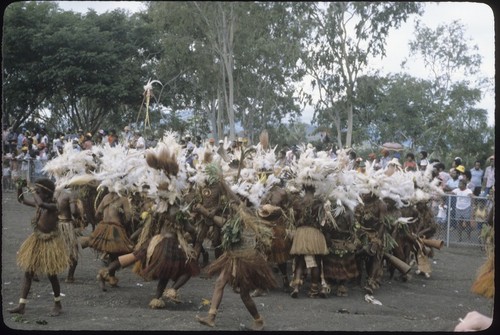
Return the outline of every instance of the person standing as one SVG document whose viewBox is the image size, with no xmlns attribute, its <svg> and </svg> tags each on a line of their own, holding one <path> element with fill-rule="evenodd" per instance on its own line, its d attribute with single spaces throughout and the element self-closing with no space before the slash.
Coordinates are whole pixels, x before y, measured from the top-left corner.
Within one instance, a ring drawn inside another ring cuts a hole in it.
<svg viewBox="0 0 500 335">
<path fill-rule="evenodd" d="M 429 163 L 427 158 L 428 154 L 426 151 L 420 151 L 420 161 L 419 166 L 420 170 L 425 171 Z"/>
<path fill-rule="evenodd" d="M 17 140 L 17 135 L 15 131 L 10 126 L 9 131 L 6 141 L 7 141 L 7 152 L 13 154 L 17 153 L 16 152 Z"/>
<path fill-rule="evenodd" d="M 489 159 L 490 166 L 486 167 L 483 180 L 484 188 L 483 196 L 488 196 L 490 193 L 491 188 L 495 185 L 495 173 L 494 160 L 494 156 L 491 156 Z"/>
<path fill-rule="evenodd" d="M 47 133 L 47 131 L 43 128 L 42 128 L 40 133 L 41 135 L 40 143 L 42 143 L 46 146 L 44 147 L 48 147 L 49 143 L 49 139 Z"/>
<path fill-rule="evenodd" d="M 440 162 L 439 162 L 435 164 L 435 167 L 437 171 L 438 177 L 441 181 L 441 188 L 444 188 L 445 187 L 447 182 L 450 178 L 450 174 L 449 173 L 445 171 L 445 167 L 444 163 Z"/>
<path fill-rule="evenodd" d="M 18 183 L 18 201 L 22 204 L 36 208 L 36 214 L 32 221 L 34 227 L 34 231 L 22 244 L 17 254 L 17 263 L 24 272 L 24 276 L 19 303 L 17 307 L 7 310 L 11 313 L 20 314 L 24 314 L 28 296 L 35 273 L 46 274 L 51 284 L 54 297 L 54 305 L 50 313 L 51 316 L 59 316 L 62 310 L 60 292 L 60 284 L 57 275 L 65 270 L 69 264 L 68 250 L 58 227 L 58 220 L 57 215 L 58 211 L 54 196 L 55 185 L 50 179 L 42 178 L 36 181 L 34 186 L 33 200 L 28 200 L 24 198 L 23 187 L 27 186 L 25 182 Z"/>
<path fill-rule="evenodd" d="M 436 218 L 436 219 L 438 226 L 437 236 L 440 236 L 446 226 L 447 222 L 447 216 L 448 206 L 447 206 L 445 197 L 441 197 L 440 200 L 438 207 L 438 212 Z"/>
<path fill-rule="evenodd" d="M 130 145 L 129 143 L 129 148 L 131 148 L 139 150 L 144 150 L 146 145 L 145 146 L 145 141 L 140 131 L 139 130 L 135 130 L 137 131 L 134 131 L 134 135 L 132 139 Z"/>
<path fill-rule="evenodd" d="M 389 152 L 387 149 L 382 149 L 381 152 L 382 156 L 380 159 L 380 163 L 381 169 L 385 169 L 386 168 L 388 164 L 391 159 Z"/>
<path fill-rule="evenodd" d="M 123 130 L 123 142 L 126 147 L 128 147 L 130 143 L 133 139 L 133 134 L 129 126 L 125 126 Z"/>
<path fill-rule="evenodd" d="M 470 170 L 471 176 L 471 182 L 475 185 L 474 192 L 473 192 L 475 196 L 479 196 L 481 192 L 482 188 L 484 171 L 481 168 L 481 162 L 477 159 L 474 164 L 474 167 Z"/>
<path fill-rule="evenodd" d="M 25 134 L 26 130 L 26 128 L 22 128 L 22 131 L 18 134 L 17 139 L 17 141 L 16 148 L 19 152 L 23 146 L 23 142 L 24 142 L 26 138 Z"/>
<path fill-rule="evenodd" d="M 403 167 L 405 171 L 417 171 L 417 165 L 415 161 L 415 157 L 413 153 L 407 153 L 405 159 L 406 157 L 405 163 L 404 161 Z"/>
<path fill-rule="evenodd" d="M 443 189 L 446 192 L 452 192 L 453 190 L 458 188 L 459 184 L 459 172 L 454 168 L 453 167 L 450 171 L 450 177 L 447 181 L 446 184 Z M 450 196 L 450 201 L 449 207 L 450 213 L 450 227 L 455 228 L 457 224 L 456 215 L 456 207 L 457 197 Z"/>
<path fill-rule="evenodd" d="M 462 239 L 462 234 L 465 229 L 470 240 L 470 236 L 472 228 L 471 224 L 472 212 L 472 197 L 473 197 L 471 189 L 466 187 L 467 181 L 464 179 L 459 181 L 459 187 L 450 192 L 456 195 L 456 203 L 455 218 L 458 222 L 459 240 L 460 242 Z"/>
<path fill-rule="evenodd" d="M 3 126 L 2 135 L 2 152 L 6 153 L 7 152 L 8 144 L 7 138 L 10 131 L 10 128 L 6 125 Z"/>
</svg>

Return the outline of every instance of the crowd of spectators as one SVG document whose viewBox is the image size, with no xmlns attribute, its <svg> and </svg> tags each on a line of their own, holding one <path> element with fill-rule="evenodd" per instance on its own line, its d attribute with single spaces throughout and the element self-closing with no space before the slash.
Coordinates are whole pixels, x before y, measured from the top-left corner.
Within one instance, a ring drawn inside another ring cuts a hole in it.
<svg viewBox="0 0 500 335">
<path fill-rule="evenodd" d="M 90 150 L 94 144 L 108 143 L 113 146 L 120 142 L 130 148 L 143 150 L 155 143 L 145 140 L 140 130 L 133 130 L 126 125 L 120 133 L 115 130 L 99 130 L 95 135 L 78 128 L 77 132 L 69 129 L 66 133 L 58 132 L 54 134 L 54 138 L 50 139 L 47 131 L 43 128 L 30 130 L 24 127 L 16 130 L 11 127 L 4 126 L 2 134 L 2 144 L 3 160 L 2 179 L 3 189 L 10 190 L 17 179 L 35 179 L 42 176 L 44 164 L 53 157 L 64 150 L 65 144 L 71 142 L 73 150 Z M 389 162 L 399 162 L 403 169 L 410 171 L 425 170 L 429 163 L 434 163 L 434 173 L 441 181 L 441 186 L 445 192 L 451 192 L 459 187 L 459 180 L 466 179 L 466 188 L 473 191 L 474 196 L 488 196 L 495 182 L 494 161 L 494 156 L 489 157 L 487 161 L 488 166 L 483 170 L 480 161 L 476 160 L 469 169 L 465 169 L 465 164 L 460 157 L 456 157 L 451 163 L 451 168 L 447 171 L 444 163 L 436 159 L 429 159 L 426 150 L 418 153 L 419 160 L 414 159 L 416 155 L 411 152 L 406 153 L 404 161 L 400 162 L 401 156 L 400 152 L 382 149 L 379 155 L 375 153 L 369 153 L 366 159 L 358 155 L 352 150 L 350 154 L 350 168 L 360 171 L 364 171 L 366 162 L 370 162 L 375 169 L 385 169 Z M 188 134 L 180 141 L 189 151 L 204 144 L 199 136 L 192 139 Z M 284 160 L 298 154 L 296 145 L 290 149 L 284 148 L 277 155 L 277 161 Z M 238 147 L 244 140 L 239 138 L 229 147 L 227 151 L 238 151 Z M 335 150 L 331 149 L 331 157 L 335 158 Z M 221 139 L 219 145 L 224 144 Z M 215 149 L 215 144 L 211 142 Z"/>
</svg>

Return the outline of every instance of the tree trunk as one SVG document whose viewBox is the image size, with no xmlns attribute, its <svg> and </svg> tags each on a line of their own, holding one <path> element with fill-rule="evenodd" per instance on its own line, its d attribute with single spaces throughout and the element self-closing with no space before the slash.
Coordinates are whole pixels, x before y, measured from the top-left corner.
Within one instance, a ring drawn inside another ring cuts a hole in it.
<svg viewBox="0 0 500 335">
<path fill-rule="evenodd" d="M 347 105 L 347 114 L 348 118 L 347 123 L 346 145 L 347 148 L 350 148 L 352 144 L 352 140 L 353 120 L 353 110 L 352 103 L 348 102 Z"/>
</svg>

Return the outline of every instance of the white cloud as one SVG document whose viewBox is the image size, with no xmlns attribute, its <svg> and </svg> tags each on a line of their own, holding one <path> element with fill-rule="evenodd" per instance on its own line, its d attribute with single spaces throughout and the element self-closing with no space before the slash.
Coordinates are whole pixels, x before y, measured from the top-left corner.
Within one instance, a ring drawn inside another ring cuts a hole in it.
<svg viewBox="0 0 500 335">
<path fill-rule="evenodd" d="M 99 14 L 119 8 L 127 10 L 133 13 L 134 12 L 140 11 L 145 9 L 145 2 L 137 1 L 56 1 L 61 9 L 64 10 L 85 13 L 87 12 L 89 8 L 94 10 Z"/>
</svg>

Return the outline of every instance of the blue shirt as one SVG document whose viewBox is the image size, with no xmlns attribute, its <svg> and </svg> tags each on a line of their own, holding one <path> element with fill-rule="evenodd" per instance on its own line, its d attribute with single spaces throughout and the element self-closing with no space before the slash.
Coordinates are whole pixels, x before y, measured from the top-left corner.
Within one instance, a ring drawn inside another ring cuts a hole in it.
<svg viewBox="0 0 500 335">
<path fill-rule="evenodd" d="M 459 183 L 459 179 L 457 178 L 455 181 L 453 178 L 449 178 L 446 184 L 446 186 L 450 188 L 452 190 L 458 188 Z"/>
<path fill-rule="evenodd" d="M 482 184 L 482 179 L 484 171 L 481 169 L 477 170 L 474 168 L 470 170 L 471 174 L 471 181 L 474 185 L 479 186 L 483 185 Z"/>
</svg>

